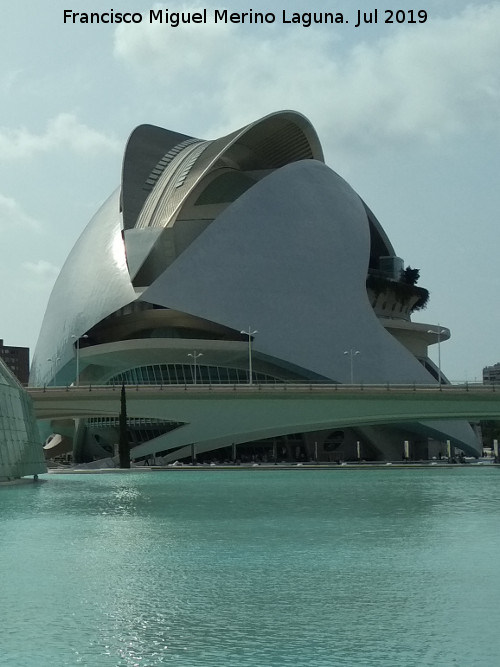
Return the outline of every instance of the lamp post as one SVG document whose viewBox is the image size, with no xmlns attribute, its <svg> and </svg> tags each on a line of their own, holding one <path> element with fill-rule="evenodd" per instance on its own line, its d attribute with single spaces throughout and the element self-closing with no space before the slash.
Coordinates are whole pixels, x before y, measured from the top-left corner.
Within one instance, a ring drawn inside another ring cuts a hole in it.
<svg viewBox="0 0 500 667">
<path fill-rule="evenodd" d="M 88 338 L 88 335 L 86 334 L 79 336 L 73 334 L 70 336 L 76 340 L 76 371 L 75 386 L 79 386 L 80 362 L 80 340 Z"/>
<path fill-rule="evenodd" d="M 188 355 L 187 356 L 192 358 L 193 360 L 193 384 L 196 385 L 197 383 L 196 369 L 197 359 L 202 356 L 203 356 L 203 353 L 199 353 L 195 350 L 194 349 L 193 353 L 188 353 Z"/>
<path fill-rule="evenodd" d="M 256 330 L 252 330 L 249 325 L 248 330 L 243 330 L 239 332 L 242 334 L 248 336 L 248 354 L 249 376 L 249 380 L 248 384 L 251 385 L 253 384 L 252 358 L 252 337 L 259 332 Z"/>
<path fill-rule="evenodd" d="M 350 350 L 346 351 L 344 351 L 344 355 L 348 355 L 350 359 L 350 383 L 354 385 L 354 358 L 355 356 L 360 354 L 360 351 L 351 348 Z"/>
<path fill-rule="evenodd" d="M 51 363 L 52 377 L 52 385 L 55 386 L 56 372 L 56 370 L 57 362 L 60 361 L 60 357 L 52 357 L 47 359 L 47 361 Z"/>
<path fill-rule="evenodd" d="M 440 386 L 442 384 L 441 361 L 441 335 L 447 333 L 447 330 L 442 328 L 438 325 L 438 329 L 436 330 L 431 329 L 427 330 L 427 333 L 437 335 L 438 355 L 438 382 Z"/>
</svg>

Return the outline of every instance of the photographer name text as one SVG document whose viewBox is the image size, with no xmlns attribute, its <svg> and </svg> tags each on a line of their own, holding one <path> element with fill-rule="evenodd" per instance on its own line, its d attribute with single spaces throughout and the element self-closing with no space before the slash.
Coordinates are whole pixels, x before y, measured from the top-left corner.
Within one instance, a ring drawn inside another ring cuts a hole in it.
<svg viewBox="0 0 500 667">
<path fill-rule="evenodd" d="M 300 26 L 307 28 L 318 24 L 335 25 L 350 25 L 356 28 L 367 25 L 388 24 L 424 24 L 428 19 L 428 12 L 424 9 L 381 9 L 375 8 L 370 11 L 353 10 L 353 14 L 348 16 L 344 13 L 332 11 L 324 12 L 294 12 L 284 9 L 279 12 L 258 12 L 251 9 L 245 12 L 236 12 L 225 9 L 202 9 L 198 11 L 172 11 L 168 9 L 151 9 L 148 13 L 134 12 L 116 12 L 112 9 L 104 12 L 76 12 L 72 10 L 63 10 L 63 24 L 138 24 L 142 23 L 159 24 L 174 28 L 190 24 L 225 24 L 268 25 L 277 23 Z"/>
</svg>

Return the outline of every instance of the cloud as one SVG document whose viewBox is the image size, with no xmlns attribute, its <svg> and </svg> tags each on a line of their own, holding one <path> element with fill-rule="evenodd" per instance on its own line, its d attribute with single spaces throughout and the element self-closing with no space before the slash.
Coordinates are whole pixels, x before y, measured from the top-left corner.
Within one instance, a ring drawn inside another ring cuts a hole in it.
<svg viewBox="0 0 500 667">
<path fill-rule="evenodd" d="M 497 139 L 500 102 L 500 4 L 473 5 L 450 18 L 432 18 L 425 24 L 413 26 L 395 26 L 373 41 L 352 43 L 332 38 L 331 28 L 249 27 L 216 24 L 189 25 L 174 29 L 163 25 L 146 23 L 118 28 L 115 33 L 114 55 L 150 84 L 153 79 L 160 96 L 168 94 L 172 104 L 168 112 L 181 118 L 188 112 L 218 119 L 217 125 L 209 128 L 214 134 L 230 130 L 272 110 L 294 108 L 308 115 L 323 136 L 329 136 L 333 150 L 344 145 L 362 150 L 395 142 L 420 141 L 435 143 L 447 138 L 459 136 L 473 125 L 479 131 L 493 131 Z M 351 28 L 344 26 L 334 34 L 346 36 Z M 197 11 L 196 7 L 185 7 L 180 10 Z"/>
<path fill-rule="evenodd" d="M 0 230 L 4 231 L 25 231 L 29 229 L 37 232 L 40 228 L 40 223 L 29 215 L 23 209 L 15 200 L 0 193 Z"/>
<path fill-rule="evenodd" d="M 15 88 L 17 83 L 21 77 L 23 70 L 18 68 L 5 71 L 0 77 L 0 90 L 4 94 L 12 94 Z"/>
<path fill-rule="evenodd" d="M 103 152 L 119 153 L 121 149 L 121 143 L 78 121 L 75 115 L 62 112 L 48 122 L 45 132 L 39 134 L 35 134 L 25 128 L 17 129 L 0 128 L 0 160 L 26 159 L 40 153 L 46 153 L 63 148 L 81 156 L 94 156 Z"/>
<path fill-rule="evenodd" d="M 51 289 L 60 271 L 60 268 L 45 260 L 40 259 L 35 262 L 23 262 L 22 266 L 25 285 L 31 289 L 35 289 L 39 291 L 47 291 Z"/>
</svg>

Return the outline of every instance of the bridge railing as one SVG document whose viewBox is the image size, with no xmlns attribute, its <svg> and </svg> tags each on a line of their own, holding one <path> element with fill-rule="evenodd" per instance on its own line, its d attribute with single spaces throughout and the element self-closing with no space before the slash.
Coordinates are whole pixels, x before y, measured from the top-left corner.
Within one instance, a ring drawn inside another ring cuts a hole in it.
<svg viewBox="0 0 500 667">
<path fill-rule="evenodd" d="M 163 391 L 167 393 L 177 393 L 182 391 L 199 394 L 209 392 L 226 393 L 230 392 L 249 393 L 281 393 L 285 392 L 298 393 L 310 392 L 323 393 L 337 392 L 341 393 L 378 392 L 412 392 L 453 393 L 466 392 L 483 393 L 500 392 L 500 386 L 495 384 L 471 383 L 467 382 L 460 384 L 399 384 L 386 382 L 378 384 L 299 383 L 253 384 L 168 384 L 150 384 L 124 385 L 127 392 L 153 392 Z M 68 392 L 80 394 L 95 391 L 103 393 L 112 392 L 120 393 L 122 385 L 114 385 L 80 384 L 78 385 L 30 387 L 26 390 L 32 395 L 43 393 L 51 394 L 64 392 Z"/>
</svg>

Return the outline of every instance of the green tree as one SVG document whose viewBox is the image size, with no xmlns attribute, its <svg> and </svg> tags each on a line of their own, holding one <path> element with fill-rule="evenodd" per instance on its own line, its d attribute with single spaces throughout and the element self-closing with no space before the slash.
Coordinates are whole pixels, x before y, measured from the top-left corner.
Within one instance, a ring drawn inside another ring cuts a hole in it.
<svg viewBox="0 0 500 667">
<path fill-rule="evenodd" d="M 414 269 L 408 266 L 402 271 L 401 277 L 401 281 L 406 284 L 411 285 L 416 285 L 420 277 L 420 269 Z"/>
<path fill-rule="evenodd" d="M 130 447 L 127 435 L 127 423 L 126 400 L 125 385 L 122 383 L 120 403 L 119 426 L 119 464 L 120 468 L 130 468 Z"/>
</svg>

